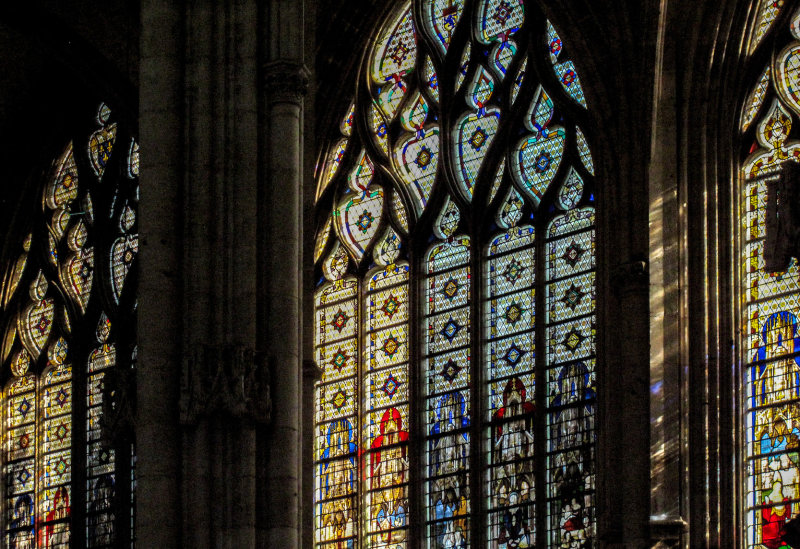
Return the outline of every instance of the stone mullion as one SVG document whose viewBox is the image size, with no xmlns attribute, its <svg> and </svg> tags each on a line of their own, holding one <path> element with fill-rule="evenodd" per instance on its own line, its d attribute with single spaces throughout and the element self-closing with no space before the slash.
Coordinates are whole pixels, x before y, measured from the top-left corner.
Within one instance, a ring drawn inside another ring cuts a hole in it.
<svg viewBox="0 0 800 549">
<path fill-rule="evenodd" d="M 421 368 L 422 358 L 422 338 L 427 336 L 423 325 L 424 313 L 422 303 L 423 286 L 427 281 L 423 270 L 424 254 L 412 252 L 424 248 L 419 242 L 411 242 L 417 246 L 409 254 L 410 267 L 408 285 L 409 316 L 408 321 L 408 336 L 409 354 L 408 358 L 409 384 L 409 449 L 407 454 L 411 463 L 416 463 L 420 466 L 410 468 L 408 477 L 410 516 L 407 548 L 418 549 L 425 538 L 426 511 L 424 486 L 426 473 L 424 471 L 426 443 L 425 439 L 426 425 L 425 411 L 427 406 L 424 387 L 425 377 Z"/>
<path fill-rule="evenodd" d="M 534 300 L 535 314 L 533 326 L 535 342 L 534 389 L 535 414 L 534 419 L 534 509 L 535 539 L 537 547 L 547 547 L 549 540 L 548 496 L 547 492 L 548 484 L 547 452 L 548 448 L 547 423 L 547 383 L 549 351 L 547 337 L 546 304 L 547 244 L 546 240 L 548 216 L 540 216 L 540 220 L 535 227 L 535 240 L 533 245 L 535 302 Z"/>
<path fill-rule="evenodd" d="M 366 515 L 366 504 L 368 489 L 365 481 L 367 477 L 365 471 L 367 460 L 361 457 L 368 455 L 368 451 L 364 444 L 365 438 L 366 409 L 365 402 L 366 391 L 365 386 L 365 379 L 368 369 L 365 353 L 366 344 L 364 340 L 367 334 L 366 323 L 368 308 L 366 301 L 368 294 L 368 283 L 369 277 L 357 275 L 357 288 L 355 296 L 356 325 L 355 329 L 356 353 L 355 405 L 357 461 L 356 466 L 357 481 L 354 511 L 355 515 L 354 522 L 357 549 L 367 546 L 368 517 Z"/>
<path fill-rule="evenodd" d="M 483 309 L 485 267 L 489 260 L 484 257 L 482 242 L 479 237 L 478 232 L 473 223 L 470 232 L 470 264 L 471 271 L 469 308 L 471 319 L 471 339 L 469 345 L 471 355 L 470 368 L 472 393 L 470 406 L 472 413 L 469 431 L 470 435 L 469 481 L 471 506 L 470 512 L 471 522 L 471 538 L 473 547 L 485 547 L 487 542 L 488 521 L 486 507 L 487 494 L 485 489 L 488 469 L 484 451 L 486 432 L 485 422 L 487 397 L 486 374 L 484 331 L 485 316 L 480 313 Z"/>
</svg>

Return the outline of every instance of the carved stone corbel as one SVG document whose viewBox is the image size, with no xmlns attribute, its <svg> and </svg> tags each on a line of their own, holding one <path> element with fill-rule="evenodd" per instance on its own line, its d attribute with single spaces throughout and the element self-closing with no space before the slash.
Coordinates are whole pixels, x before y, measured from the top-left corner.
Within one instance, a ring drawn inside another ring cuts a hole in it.
<svg viewBox="0 0 800 549">
<path fill-rule="evenodd" d="M 298 103 L 306 94 L 308 89 L 310 73 L 304 64 L 285 60 L 269 61 L 263 66 L 264 85 L 268 101 L 272 103 L 285 102 Z"/>
<path fill-rule="evenodd" d="M 316 361 L 309 359 L 305 359 L 303 362 L 303 377 L 313 383 L 321 379 L 323 373 L 323 369 L 317 365 Z"/>
<path fill-rule="evenodd" d="M 647 262 L 643 260 L 635 260 L 619 264 L 611 270 L 610 282 L 611 288 L 617 294 L 629 291 L 642 290 L 647 290 L 649 282 L 649 275 Z"/>
<path fill-rule="evenodd" d="M 654 549 L 676 549 L 682 545 L 682 539 L 688 532 L 688 524 L 681 518 L 651 518 L 650 523 L 651 547 Z"/>
<path fill-rule="evenodd" d="M 266 424 L 270 421 L 271 411 L 271 401 L 268 368 L 263 354 L 244 347 L 229 345 L 225 346 L 199 346 L 190 357 L 184 360 L 181 388 L 180 409 L 181 422 L 186 425 L 194 425 L 201 416 L 225 415 L 238 419 L 249 420 L 259 424 Z"/>
</svg>

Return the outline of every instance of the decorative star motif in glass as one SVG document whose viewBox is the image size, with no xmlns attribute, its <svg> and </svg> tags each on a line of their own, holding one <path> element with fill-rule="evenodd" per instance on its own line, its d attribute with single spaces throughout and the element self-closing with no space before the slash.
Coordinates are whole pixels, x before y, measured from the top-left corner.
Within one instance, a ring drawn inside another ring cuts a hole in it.
<svg viewBox="0 0 800 549">
<path fill-rule="evenodd" d="M 576 327 L 573 327 L 564 337 L 562 341 L 562 345 L 573 354 L 586 338 Z"/>
<path fill-rule="evenodd" d="M 350 317 L 343 311 L 340 308 L 335 315 L 332 321 L 332 325 L 337 332 L 341 332 L 346 325 Z"/>
<path fill-rule="evenodd" d="M 369 211 L 364 211 L 359 217 L 356 223 L 357 227 L 362 233 L 366 233 L 372 225 L 374 218 Z"/>
<path fill-rule="evenodd" d="M 126 265 L 130 265 L 134 258 L 136 253 L 134 249 L 130 246 L 126 246 L 122 256 L 123 263 Z"/>
<path fill-rule="evenodd" d="M 441 329 L 440 334 L 446 338 L 447 340 L 451 342 L 462 328 L 451 316 L 448 321 Z"/>
<path fill-rule="evenodd" d="M 565 250 L 561 257 L 570 267 L 574 268 L 577 263 L 583 255 L 585 251 L 580 245 L 573 240 L 569 246 Z"/>
<path fill-rule="evenodd" d="M 347 394 L 341 389 L 335 393 L 330 402 L 339 411 L 346 403 L 347 405 L 348 398 Z"/>
<path fill-rule="evenodd" d="M 92 276 L 93 268 L 91 264 L 88 260 L 84 259 L 81 263 L 79 268 L 78 275 L 85 284 Z"/>
<path fill-rule="evenodd" d="M 507 350 L 501 359 L 506 361 L 512 368 L 515 368 L 528 351 L 522 349 L 517 346 L 515 342 L 512 342 L 511 346 Z"/>
<path fill-rule="evenodd" d="M 505 269 L 503 271 L 502 275 L 510 284 L 514 285 L 515 283 L 526 269 L 526 267 L 517 261 L 516 258 L 512 258 L 506 265 Z"/>
<path fill-rule="evenodd" d="M 459 372 L 463 369 L 461 368 L 454 359 L 450 359 L 443 365 L 442 369 L 439 373 L 448 383 L 452 383 L 458 376 Z"/>
<path fill-rule="evenodd" d="M 64 474 L 67 470 L 68 466 L 64 459 L 60 458 L 55 468 L 59 476 Z"/>
<path fill-rule="evenodd" d="M 346 365 L 347 361 L 351 357 L 346 354 L 341 348 L 339 348 L 330 363 L 338 372 L 341 372 L 341 369 Z"/>
<path fill-rule="evenodd" d="M 562 43 L 560 38 L 557 35 L 552 37 L 549 43 L 549 49 L 550 53 L 553 58 L 557 58 L 561 51 L 562 47 Z"/>
<path fill-rule="evenodd" d="M 450 278 L 442 290 L 442 294 L 450 301 L 457 295 L 460 288 L 457 280 Z"/>
<path fill-rule="evenodd" d="M 480 150 L 486 141 L 487 135 L 485 131 L 482 128 L 478 127 L 471 136 L 469 140 L 470 145 L 472 146 L 474 150 Z"/>
<path fill-rule="evenodd" d="M 57 428 L 55 432 L 56 437 L 61 441 L 67 436 L 68 430 L 66 424 L 62 423 Z"/>
<path fill-rule="evenodd" d="M 26 467 L 23 467 L 18 473 L 16 478 L 20 484 L 25 485 L 32 475 Z"/>
<path fill-rule="evenodd" d="M 546 152 L 542 152 L 537 158 L 534 165 L 536 173 L 545 173 L 548 169 L 550 165 L 551 161 L 551 156 Z"/>
<path fill-rule="evenodd" d="M 44 313 L 40 318 L 35 327 L 41 334 L 45 334 L 50 324 L 50 320 L 49 320 Z"/>
<path fill-rule="evenodd" d="M 399 350 L 400 344 L 397 338 L 393 336 L 389 336 L 384 340 L 382 348 L 381 348 L 387 357 L 392 357 Z"/>
<path fill-rule="evenodd" d="M 409 53 L 409 48 L 404 44 L 402 40 L 398 40 L 397 44 L 390 54 L 390 58 L 398 65 L 402 65 Z"/>
<path fill-rule="evenodd" d="M 55 400 L 58 405 L 63 408 L 63 407 L 66 402 L 68 398 L 68 394 L 64 388 L 61 388 L 57 395 Z"/>
<path fill-rule="evenodd" d="M 419 151 L 415 160 L 414 161 L 420 168 L 424 170 L 430 164 L 433 157 L 433 154 L 429 148 L 425 146 L 422 146 Z"/>
<path fill-rule="evenodd" d="M 501 1 L 495 9 L 494 14 L 493 12 L 492 17 L 500 26 L 504 25 L 508 21 L 511 16 L 513 12 L 513 7 L 510 2 L 506 1 Z"/>
<path fill-rule="evenodd" d="M 389 374 L 380 389 L 391 399 L 394 395 L 398 389 L 401 384 L 392 374 Z"/>
<path fill-rule="evenodd" d="M 525 311 L 518 303 L 512 302 L 506 309 L 503 315 L 503 317 L 507 322 L 513 326 L 521 319 Z"/>
<path fill-rule="evenodd" d="M 572 69 L 567 69 L 561 77 L 562 84 L 566 87 L 570 86 L 576 79 L 576 74 Z"/>
<path fill-rule="evenodd" d="M 399 299 L 392 294 L 384 301 L 384 303 L 380 309 L 387 317 L 392 318 L 399 308 L 400 307 L 400 303 Z"/>
<path fill-rule="evenodd" d="M 573 282 L 570 287 L 564 292 L 564 294 L 560 300 L 563 303 L 572 310 L 574 311 L 575 309 L 580 303 L 582 298 L 587 294 L 577 287 Z"/>
<path fill-rule="evenodd" d="M 26 416 L 31 407 L 31 406 L 27 398 L 23 398 L 19 405 L 17 409 L 19 409 L 18 410 L 24 419 Z"/>
</svg>

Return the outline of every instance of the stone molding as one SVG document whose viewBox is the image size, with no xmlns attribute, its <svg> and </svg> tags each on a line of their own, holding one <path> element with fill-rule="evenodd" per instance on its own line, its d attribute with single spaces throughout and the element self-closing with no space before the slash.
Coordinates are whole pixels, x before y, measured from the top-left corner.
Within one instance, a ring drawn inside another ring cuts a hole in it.
<svg viewBox="0 0 800 549">
<path fill-rule="evenodd" d="M 272 103 L 286 102 L 299 103 L 308 91 L 310 72 L 303 63 L 283 60 L 269 61 L 264 66 L 264 87 L 268 101 Z"/>
<path fill-rule="evenodd" d="M 263 424 L 269 423 L 271 415 L 271 400 L 268 368 L 263 353 L 256 352 L 252 349 L 234 345 L 218 346 L 203 345 L 197 347 L 189 358 L 185 359 L 182 373 L 180 403 L 180 420 L 183 425 L 193 425 L 202 417 L 222 415 Z"/>
</svg>

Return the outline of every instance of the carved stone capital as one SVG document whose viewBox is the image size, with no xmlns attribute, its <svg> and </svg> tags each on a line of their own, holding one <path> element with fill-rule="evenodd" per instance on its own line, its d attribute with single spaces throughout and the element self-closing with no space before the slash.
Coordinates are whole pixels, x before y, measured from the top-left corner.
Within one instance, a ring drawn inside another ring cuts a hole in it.
<svg viewBox="0 0 800 549">
<path fill-rule="evenodd" d="M 622 293 L 640 290 L 647 291 L 649 280 L 648 265 L 646 261 L 642 260 L 635 260 L 619 264 L 611 270 L 610 282 L 612 290 L 616 293 Z"/>
<path fill-rule="evenodd" d="M 248 348 L 229 345 L 225 346 L 198 346 L 192 355 L 184 360 L 181 387 L 180 409 L 181 423 L 189 425 L 194 424 L 201 416 L 224 415 L 263 424 L 269 423 L 271 412 L 271 402 L 268 367 L 263 355 Z"/>
<path fill-rule="evenodd" d="M 281 60 L 267 62 L 263 67 L 264 85 L 268 101 L 272 103 L 284 102 L 299 103 L 306 94 L 308 89 L 310 72 L 303 63 Z"/>
</svg>

